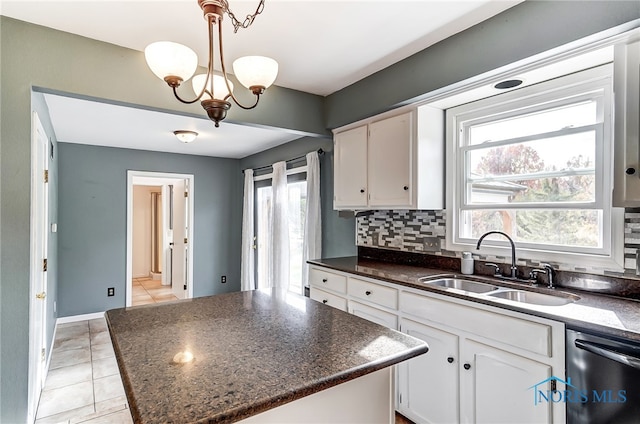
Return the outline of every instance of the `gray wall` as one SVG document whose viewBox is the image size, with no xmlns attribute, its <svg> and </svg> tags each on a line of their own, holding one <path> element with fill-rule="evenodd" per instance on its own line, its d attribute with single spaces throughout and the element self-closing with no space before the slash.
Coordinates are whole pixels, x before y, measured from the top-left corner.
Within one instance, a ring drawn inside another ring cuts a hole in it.
<svg viewBox="0 0 640 424">
<path fill-rule="evenodd" d="M 438 43 L 327 97 L 326 108 L 328 128 L 335 128 L 419 99 L 425 94 L 472 77 L 624 23 L 640 18 L 640 2 L 636 0 L 576 1 L 551 1 L 527 0 L 483 22 Z"/>
<path fill-rule="evenodd" d="M 254 168 L 271 165 L 275 162 L 295 158 L 321 148 L 326 152 L 320 156 L 321 178 L 322 239 L 322 256 L 326 258 L 332 257 L 349 256 L 357 254 L 357 249 L 355 245 L 355 218 L 340 218 L 333 208 L 333 143 L 331 139 L 305 137 L 248 157 L 241 159 L 240 163 L 241 169 Z"/>
<path fill-rule="evenodd" d="M 144 62 L 143 53 L 6 18 L 0 17 L 0 59 L 1 65 L 0 86 L 0 214 L 0 422 L 23 422 L 26 418 L 28 362 L 30 134 L 31 90 L 33 86 L 99 99 L 186 114 L 202 114 L 197 105 L 182 106 L 171 97 L 165 84 L 151 75 Z M 314 134 L 326 134 L 326 130 L 384 111 L 436 89 L 608 28 L 640 18 L 640 6 L 637 1 L 582 1 L 554 2 L 529 0 L 489 20 L 471 28 L 334 94 L 324 100 L 318 97 L 278 87 L 271 87 L 257 109 L 247 113 L 233 107 L 229 120 L 246 120 L 253 124 L 287 128 Z M 64 253 L 59 239 L 60 257 Z"/>
<path fill-rule="evenodd" d="M 59 147 L 59 217 L 59 317 L 103 311 L 125 306 L 126 266 L 126 194 L 128 170 L 194 174 L 194 238 L 192 242 L 194 257 L 194 271 L 193 288 L 195 297 L 239 290 L 241 214 L 242 208 L 242 184 L 237 177 L 240 172 L 238 160 L 73 144 L 60 142 Z M 107 297 L 107 287 L 116 287 L 115 296 Z M 227 275 L 227 284 L 220 284 L 220 275 Z"/>
</svg>

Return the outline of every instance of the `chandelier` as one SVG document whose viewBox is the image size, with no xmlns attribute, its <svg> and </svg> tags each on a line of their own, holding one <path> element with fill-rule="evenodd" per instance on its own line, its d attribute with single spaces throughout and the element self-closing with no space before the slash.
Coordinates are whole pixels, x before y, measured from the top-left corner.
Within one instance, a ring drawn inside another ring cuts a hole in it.
<svg viewBox="0 0 640 424">
<path fill-rule="evenodd" d="M 255 97 L 255 104 L 248 106 L 241 104 L 233 93 L 233 85 L 227 76 L 223 51 L 222 30 L 222 20 L 225 13 L 229 16 L 236 32 L 241 28 L 248 28 L 253 22 L 256 16 L 262 13 L 265 0 L 261 0 L 255 12 L 247 16 L 243 22 L 238 21 L 229 7 L 227 0 L 197 0 L 208 26 L 208 60 L 207 73 L 193 76 L 192 85 L 196 98 L 192 100 L 185 100 L 178 94 L 177 89 L 183 82 L 189 80 L 197 70 L 198 62 L 196 52 L 183 45 L 167 41 L 154 42 L 145 48 L 145 57 L 148 65 L 154 74 L 164 81 L 171 87 L 176 98 L 182 103 L 191 104 L 199 100 L 210 119 L 219 127 L 219 122 L 225 119 L 227 112 L 231 108 L 230 98 L 242 109 L 252 109 L 256 107 L 262 94 L 275 80 L 278 70 L 278 63 L 271 58 L 260 56 L 250 56 L 242 57 L 234 61 L 233 66 L 234 73 L 239 82 L 251 91 Z M 214 60 L 216 45 L 218 49 L 222 75 L 214 74 Z M 215 42 L 216 26 L 218 42 Z"/>
</svg>

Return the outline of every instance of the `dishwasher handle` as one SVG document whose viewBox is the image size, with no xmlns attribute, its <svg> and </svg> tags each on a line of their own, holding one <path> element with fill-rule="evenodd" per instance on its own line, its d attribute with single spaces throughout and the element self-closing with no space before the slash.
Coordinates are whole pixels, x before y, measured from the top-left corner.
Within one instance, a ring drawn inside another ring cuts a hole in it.
<svg viewBox="0 0 640 424">
<path fill-rule="evenodd" d="M 603 345 L 598 343 L 577 339 L 575 342 L 575 346 L 579 348 L 595 354 L 631 367 L 636 369 L 640 369 L 640 358 L 613 350 L 610 346 Z"/>
</svg>

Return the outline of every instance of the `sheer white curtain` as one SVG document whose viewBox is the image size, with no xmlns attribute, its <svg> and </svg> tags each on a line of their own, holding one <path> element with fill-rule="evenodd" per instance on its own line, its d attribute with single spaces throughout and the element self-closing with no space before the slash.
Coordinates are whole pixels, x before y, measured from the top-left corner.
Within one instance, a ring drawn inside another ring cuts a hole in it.
<svg viewBox="0 0 640 424">
<path fill-rule="evenodd" d="M 253 250 L 254 241 L 254 177 L 252 168 L 244 170 L 244 192 L 243 211 L 241 261 L 241 291 L 252 290 L 255 288 L 254 277 L 254 248 Z"/>
<path fill-rule="evenodd" d="M 303 255 L 302 290 L 308 284 L 308 265 L 306 261 L 310 259 L 318 259 L 322 257 L 321 248 L 322 244 L 321 229 L 321 210 L 320 187 L 320 172 L 319 155 L 316 151 L 306 154 L 307 168 L 307 191 L 306 200 L 305 223 L 303 245 Z"/>
<path fill-rule="evenodd" d="M 273 209 L 272 216 L 271 247 L 270 252 L 271 258 L 270 263 L 272 267 L 271 272 L 271 285 L 278 288 L 281 292 L 287 292 L 289 285 L 289 271 L 290 267 L 289 250 L 289 228 L 288 205 L 288 194 L 286 168 L 286 162 L 282 161 L 273 164 L 272 188 L 273 192 L 272 197 L 272 205 Z"/>
</svg>

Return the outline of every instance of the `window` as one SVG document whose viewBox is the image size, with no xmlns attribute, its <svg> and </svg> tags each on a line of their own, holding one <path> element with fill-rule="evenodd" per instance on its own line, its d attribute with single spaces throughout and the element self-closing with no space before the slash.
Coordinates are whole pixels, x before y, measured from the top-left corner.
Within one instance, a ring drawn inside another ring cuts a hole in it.
<svg viewBox="0 0 640 424">
<path fill-rule="evenodd" d="M 611 207 L 612 129 L 612 66 L 606 65 L 447 110 L 449 173 L 447 236 L 448 250 L 469 250 L 484 232 L 495 230 L 507 233 L 517 242 L 519 250 L 529 250 L 527 258 L 575 263 L 584 260 L 586 254 L 601 264 L 622 266 L 622 258 L 615 258 L 612 238 L 617 221 L 620 213 Z M 486 245 L 501 249 L 505 241 L 486 239 Z M 561 260 L 550 253 L 564 255 Z"/>
<path fill-rule="evenodd" d="M 305 168 L 298 168 L 289 172 L 298 172 L 288 176 L 288 192 L 289 240 L 289 256 L 290 260 L 289 277 L 289 291 L 299 294 L 302 294 L 303 246 L 307 185 Z M 268 255 L 271 237 L 269 223 L 271 219 L 271 204 L 272 194 L 271 179 L 262 179 L 256 176 L 255 192 L 256 190 L 255 205 L 256 215 L 255 219 L 256 243 L 255 267 L 256 273 L 256 282 L 258 288 L 267 286 L 270 273 Z"/>
</svg>

